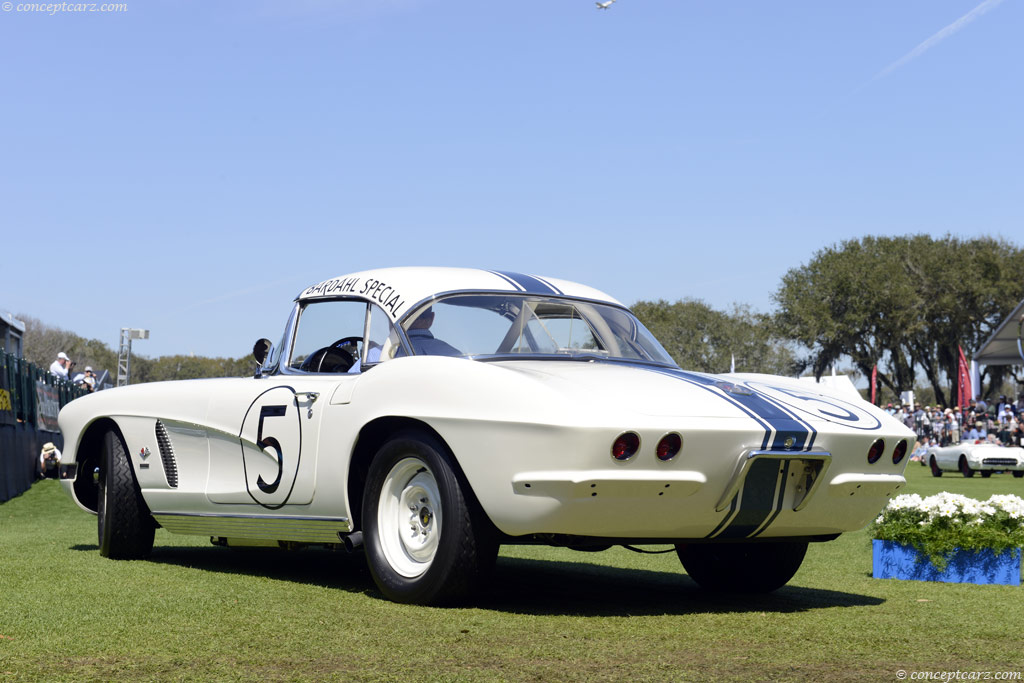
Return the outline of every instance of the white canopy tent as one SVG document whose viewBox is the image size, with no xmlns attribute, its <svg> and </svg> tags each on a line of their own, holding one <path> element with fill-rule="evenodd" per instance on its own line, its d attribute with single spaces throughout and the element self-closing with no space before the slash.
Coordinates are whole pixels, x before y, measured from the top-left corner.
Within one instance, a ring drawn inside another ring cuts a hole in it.
<svg viewBox="0 0 1024 683">
<path fill-rule="evenodd" d="M 1022 317 L 1024 313 L 1024 300 L 1022 300 L 990 337 L 973 356 L 973 360 L 979 364 L 992 365 L 1024 365 L 1024 357 L 1022 357 L 1022 344 L 1020 336 Z"/>
<path fill-rule="evenodd" d="M 1022 300 L 974 355 L 971 364 L 971 375 L 973 395 L 978 397 L 980 389 L 979 365 L 1024 365 L 1024 343 L 1021 338 L 1022 326 L 1024 322 L 1024 300 Z"/>
</svg>

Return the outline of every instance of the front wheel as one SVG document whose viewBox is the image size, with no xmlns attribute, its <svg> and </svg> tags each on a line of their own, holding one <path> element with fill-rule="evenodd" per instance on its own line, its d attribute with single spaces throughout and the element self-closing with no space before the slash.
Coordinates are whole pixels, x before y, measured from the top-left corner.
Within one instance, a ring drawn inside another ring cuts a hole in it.
<svg viewBox="0 0 1024 683">
<path fill-rule="evenodd" d="M 975 472 L 969 465 L 964 455 L 961 455 L 959 461 L 959 468 L 961 472 L 965 478 L 970 478 L 974 476 Z"/>
<path fill-rule="evenodd" d="M 981 477 L 984 478 L 990 478 L 992 474 L 992 470 L 982 470 L 984 471 L 980 471 Z"/>
<path fill-rule="evenodd" d="M 704 588 L 716 591 L 739 593 L 767 593 L 782 587 L 793 577 L 801 565 L 808 546 L 807 542 L 790 542 L 686 544 L 677 546 L 676 551 L 684 568 L 691 578 Z"/>
<path fill-rule="evenodd" d="M 124 445 L 119 434 L 111 429 L 104 435 L 98 496 L 98 538 L 100 554 L 111 559 L 140 559 L 148 556 L 152 550 L 155 533 L 155 523 L 141 494 Z"/>
<path fill-rule="evenodd" d="M 1024 477 L 1024 471 L 1013 471 L 1013 474 L 1012 472 L 1014 478 L 1020 478 Z"/>
<path fill-rule="evenodd" d="M 942 477 L 943 471 L 939 467 L 936 460 L 935 456 L 931 456 L 930 461 L 930 465 L 931 473 L 933 477 Z"/>
<path fill-rule="evenodd" d="M 446 448 L 425 435 L 409 434 L 393 438 L 380 449 L 371 464 L 367 477 L 362 514 L 368 564 L 375 582 L 385 597 L 397 602 L 421 604 L 441 604 L 462 601 L 476 591 L 484 575 L 493 565 L 497 552 L 489 521 L 470 496 L 464 491 Z"/>
</svg>

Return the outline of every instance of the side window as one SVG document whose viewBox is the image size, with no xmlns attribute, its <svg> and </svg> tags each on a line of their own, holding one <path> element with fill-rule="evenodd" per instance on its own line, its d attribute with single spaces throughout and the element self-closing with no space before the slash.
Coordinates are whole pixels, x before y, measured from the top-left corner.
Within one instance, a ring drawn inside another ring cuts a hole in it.
<svg viewBox="0 0 1024 683">
<path fill-rule="evenodd" d="M 374 304 L 370 306 L 367 346 L 365 353 L 364 364 L 374 364 L 389 360 L 397 355 L 401 347 L 400 338 L 386 313 Z"/>
<path fill-rule="evenodd" d="M 334 300 L 308 303 L 300 310 L 289 366 L 293 369 L 309 372 L 328 373 L 345 373 L 360 359 L 367 311 L 367 303 L 355 301 Z"/>
</svg>

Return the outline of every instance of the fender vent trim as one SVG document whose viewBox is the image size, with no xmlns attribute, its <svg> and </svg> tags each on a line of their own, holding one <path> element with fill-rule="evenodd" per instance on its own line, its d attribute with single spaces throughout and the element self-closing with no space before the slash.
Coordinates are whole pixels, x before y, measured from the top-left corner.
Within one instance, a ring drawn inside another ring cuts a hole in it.
<svg viewBox="0 0 1024 683">
<path fill-rule="evenodd" d="M 178 471 L 175 457 L 172 445 L 167 431 L 163 423 L 158 420 L 155 427 L 155 434 L 162 460 L 165 477 L 170 488 L 177 488 L 178 484 Z"/>
</svg>

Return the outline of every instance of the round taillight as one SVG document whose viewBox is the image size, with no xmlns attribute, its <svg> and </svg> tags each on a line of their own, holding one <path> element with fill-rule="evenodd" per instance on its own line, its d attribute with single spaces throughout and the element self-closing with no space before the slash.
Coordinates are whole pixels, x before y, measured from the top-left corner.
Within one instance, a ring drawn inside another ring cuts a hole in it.
<svg viewBox="0 0 1024 683">
<path fill-rule="evenodd" d="M 661 438 L 656 447 L 656 455 L 659 460 L 664 461 L 672 460 L 680 451 L 682 446 L 682 437 L 676 433 L 670 433 Z"/>
<path fill-rule="evenodd" d="M 640 439 L 639 435 L 633 432 L 627 432 L 615 438 L 611 450 L 611 454 L 614 459 L 622 461 L 627 460 L 634 456 L 638 452 L 640 445 Z"/>
<path fill-rule="evenodd" d="M 900 463 L 906 454 L 908 446 L 908 442 L 904 439 L 897 444 L 894 450 L 892 458 L 894 464 Z"/>
<path fill-rule="evenodd" d="M 885 445 L 883 439 L 877 439 L 872 445 L 869 450 L 867 456 L 869 464 L 873 464 L 877 462 L 883 454 Z"/>
</svg>

